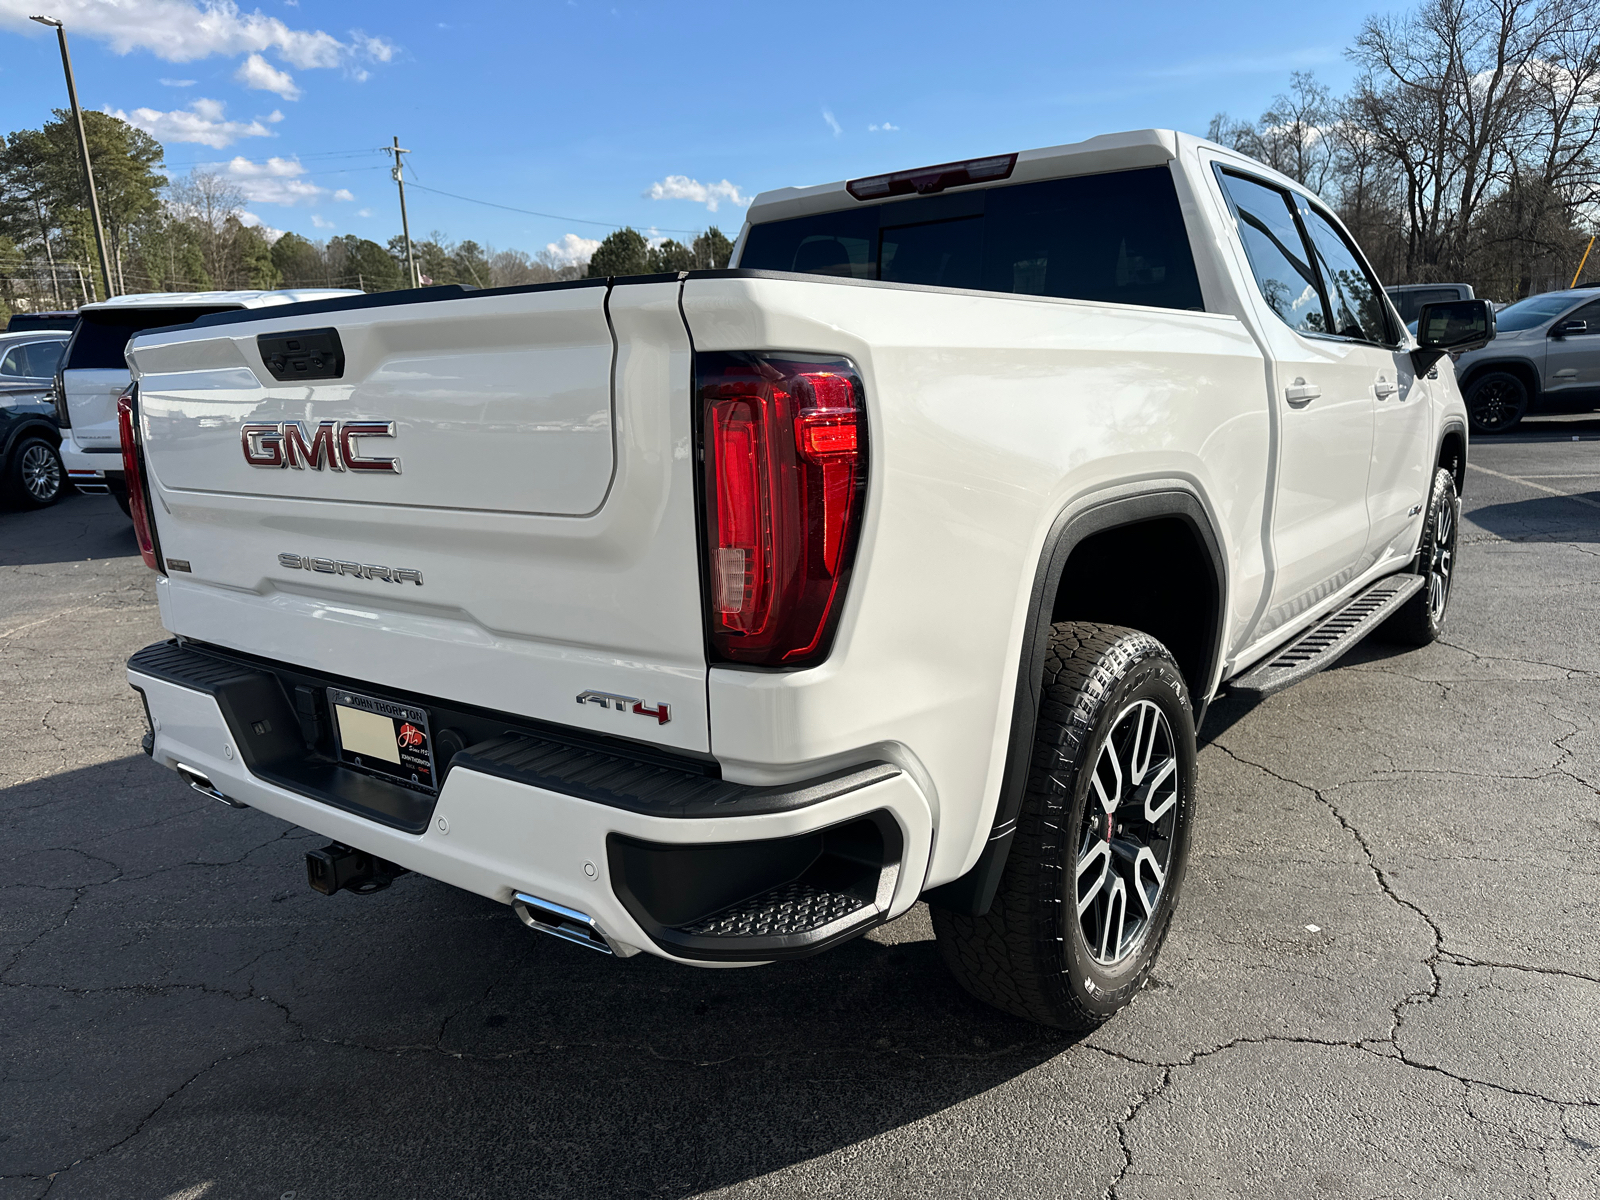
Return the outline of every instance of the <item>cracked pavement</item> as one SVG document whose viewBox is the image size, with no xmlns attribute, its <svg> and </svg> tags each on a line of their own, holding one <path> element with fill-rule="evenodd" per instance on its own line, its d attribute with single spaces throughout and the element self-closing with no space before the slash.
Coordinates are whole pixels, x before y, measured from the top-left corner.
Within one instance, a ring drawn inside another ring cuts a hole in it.
<svg viewBox="0 0 1600 1200">
<path fill-rule="evenodd" d="M 1254 706 L 1223 697 L 1202 730 L 1200 814 L 1185 895 L 1151 985 L 1122 1016 L 1081 1039 L 1023 1024 L 971 1002 L 939 965 L 925 909 L 816 959 L 747 971 L 694 971 L 642 956 L 618 962 L 527 931 L 501 906 L 413 875 L 370 897 L 308 891 L 301 860 L 316 835 L 203 799 L 137 753 L 145 719 L 122 674 L 129 653 L 164 636 L 127 523 L 107 497 L 74 496 L 44 513 L 0 513 L 0 709 L 9 748 L 0 766 L 0 1198 L 179 1197 L 686 1196 L 1533 1197 L 1572 1200 L 1600 1196 L 1600 864 L 1600 419 L 1529 421 L 1516 436 L 1474 444 L 1456 594 L 1445 641 L 1418 651 L 1369 641 L 1332 670 Z"/>
</svg>

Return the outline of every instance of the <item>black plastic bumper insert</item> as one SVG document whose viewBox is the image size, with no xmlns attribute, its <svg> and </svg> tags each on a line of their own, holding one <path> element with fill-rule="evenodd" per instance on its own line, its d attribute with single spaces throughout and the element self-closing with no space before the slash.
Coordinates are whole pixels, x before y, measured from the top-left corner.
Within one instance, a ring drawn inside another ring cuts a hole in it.
<svg viewBox="0 0 1600 1200">
<path fill-rule="evenodd" d="M 897 821 L 883 810 L 811 833 L 776 839 L 690 845 L 660 844 L 613 833 L 607 840 L 610 871 L 616 895 L 657 946 L 679 957 L 709 961 L 764 961 L 805 957 L 862 933 L 886 919 L 901 866 L 903 841 Z"/>
</svg>

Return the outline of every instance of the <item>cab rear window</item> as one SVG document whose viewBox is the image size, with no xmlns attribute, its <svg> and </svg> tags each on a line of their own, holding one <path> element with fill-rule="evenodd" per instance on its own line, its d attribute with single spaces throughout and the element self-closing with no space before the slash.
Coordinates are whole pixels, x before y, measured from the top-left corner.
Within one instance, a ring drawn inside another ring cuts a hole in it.
<svg viewBox="0 0 1600 1200">
<path fill-rule="evenodd" d="M 1205 306 L 1170 170 L 1158 167 L 921 197 L 754 225 L 748 232 L 739 267 L 1182 309 L 1201 309 Z"/>
<path fill-rule="evenodd" d="M 67 370 L 88 369 L 114 369 L 126 367 L 125 352 L 126 344 L 135 333 L 161 327 L 187 324 L 205 315 L 238 309 L 237 305 L 214 307 L 193 306 L 87 311 L 80 315 L 62 367 Z"/>
</svg>

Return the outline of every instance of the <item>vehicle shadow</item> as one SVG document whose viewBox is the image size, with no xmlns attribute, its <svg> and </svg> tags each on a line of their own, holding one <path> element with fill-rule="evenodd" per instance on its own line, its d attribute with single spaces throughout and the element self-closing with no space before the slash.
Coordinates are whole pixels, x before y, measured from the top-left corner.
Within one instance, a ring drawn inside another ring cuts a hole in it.
<svg viewBox="0 0 1600 1200">
<path fill-rule="evenodd" d="M 128 557 L 139 555 L 131 523 L 109 495 L 86 495 L 74 491 L 49 508 L 30 510 L 0 508 L 0 566 L 31 565 Z"/>
<path fill-rule="evenodd" d="M 0 790 L 1 862 L 24 863 L 75 852 L 111 883 L 83 882 L 71 919 L 35 938 L 4 973 L 26 987 L 29 1008 L 0 1048 L 19 1126 L 0 1152 L 1 1173 L 60 1168 L 140 1129 L 125 1151 L 98 1157 L 58 1178 L 60 1195 L 167 1194 L 208 1178 L 227 1196 L 336 1184 L 340 1196 L 476 1195 L 487 1180 L 512 1195 L 688 1197 L 809 1161 L 900 1128 L 1004 1085 L 1065 1051 L 1076 1038 L 1002 1015 L 965 995 L 941 964 L 923 907 L 882 930 L 806 961 L 739 970 L 693 970 L 644 955 L 618 960 L 524 929 L 504 906 L 412 874 L 375 896 L 316 896 L 305 886 L 302 854 L 322 842 L 262 814 L 205 803 L 140 755 Z M 104 994 L 118 994 L 125 1028 L 103 1029 Z M 994 1130 L 978 1144 L 1004 1146 L 1013 1134 Z M 907 1179 L 908 1195 L 938 1184 Z"/>
<path fill-rule="evenodd" d="M 1542 495 L 1526 499 L 1470 508 L 1463 514 L 1466 522 L 1507 541 L 1526 542 L 1600 542 L 1600 490 L 1583 493 L 1574 492 L 1571 496 Z"/>
</svg>

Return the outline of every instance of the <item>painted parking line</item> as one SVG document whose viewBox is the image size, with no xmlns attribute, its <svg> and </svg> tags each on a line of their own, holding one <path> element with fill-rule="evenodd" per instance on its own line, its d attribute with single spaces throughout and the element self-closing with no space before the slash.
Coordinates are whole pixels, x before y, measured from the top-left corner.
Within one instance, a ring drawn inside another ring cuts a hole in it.
<svg viewBox="0 0 1600 1200">
<path fill-rule="evenodd" d="M 1469 470 L 1478 471 L 1505 480 L 1519 483 L 1525 486 L 1558 497 L 1563 498 L 1600 511 L 1600 502 L 1543 485 L 1528 478 L 1499 472 L 1475 463 L 1469 463 Z"/>
</svg>

